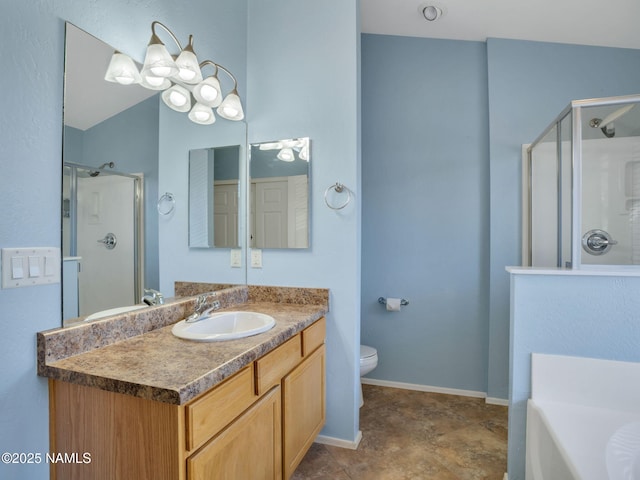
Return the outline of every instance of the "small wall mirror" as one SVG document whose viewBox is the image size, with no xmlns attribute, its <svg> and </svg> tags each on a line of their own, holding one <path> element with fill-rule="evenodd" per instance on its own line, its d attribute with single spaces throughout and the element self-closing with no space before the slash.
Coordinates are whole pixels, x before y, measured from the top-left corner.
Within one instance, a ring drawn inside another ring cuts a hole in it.
<svg viewBox="0 0 640 480">
<path fill-rule="evenodd" d="M 251 144 L 250 150 L 250 248 L 309 248 L 310 207 L 309 203 L 310 139 L 306 137 Z"/>
<path fill-rule="evenodd" d="M 191 150 L 189 154 L 189 248 L 239 248 L 238 211 L 239 174 L 240 158 L 240 145 Z"/>
</svg>

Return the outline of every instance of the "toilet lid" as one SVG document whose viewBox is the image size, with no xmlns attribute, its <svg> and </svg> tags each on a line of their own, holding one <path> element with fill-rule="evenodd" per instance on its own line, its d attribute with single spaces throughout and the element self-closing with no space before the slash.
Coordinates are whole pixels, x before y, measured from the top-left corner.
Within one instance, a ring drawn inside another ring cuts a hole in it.
<svg viewBox="0 0 640 480">
<path fill-rule="evenodd" d="M 371 357 L 377 355 L 377 351 L 375 348 L 365 345 L 361 345 L 360 348 L 360 357 L 361 359 Z"/>
</svg>

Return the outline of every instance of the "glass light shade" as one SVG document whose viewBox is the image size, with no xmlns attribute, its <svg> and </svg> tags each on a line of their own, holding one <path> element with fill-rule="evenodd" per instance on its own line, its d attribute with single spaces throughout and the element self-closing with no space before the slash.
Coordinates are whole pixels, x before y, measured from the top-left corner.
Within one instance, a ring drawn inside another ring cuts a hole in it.
<svg viewBox="0 0 640 480">
<path fill-rule="evenodd" d="M 188 112 L 191 108 L 191 96 L 189 91 L 185 88 L 179 85 L 174 85 L 162 93 L 162 99 L 167 106 L 176 111 L 181 112 Z"/>
<path fill-rule="evenodd" d="M 141 83 L 142 79 L 134 62 L 129 56 L 116 51 L 115 51 L 111 58 L 107 71 L 104 77 L 106 81 L 117 83 L 124 85 L 138 84 Z"/>
<path fill-rule="evenodd" d="M 214 123 L 216 119 L 214 114 L 212 108 L 197 102 L 191 110 L 188 115 L 189 119 L 195 123 L 205 125 Z"/>
<path fill-rule="evenodd" d="M 305 142 L 301 149 L 299 153 L 299 157 L 301 160 L 308 161 L 309 159 L 309 147 L 307 143 Z"/>
<path fill-rule="evenodd" d="M 292 149 L 290 148 L 284 148 L 277 153 L 277 158 L 282 161 L 288 162 L 292 162 L 295 160 L 295 156 Z"/>
<path fill-rule="evenodd" d="M 162 43 L 150 43 L 147 48 L 145 59 L 141 74 L 142 76 L 149 75 L 156 77 L 167 78 L 171 77 L 177 74 L 179 70 L 176 64 Z"/>
<path fill-rule="evenodd" d="M 193 94 L 197 101 L 202 104 L 211 107 L 218 107 L 222 102 L 222 95 L 219 79 L 214 75 L 206 78 L 196 85 L 193 91 Z"/>
<path fill-rule="evenodd" d="M 237 92 L 235 89 L 230 93 L 228 94 L 217 109 L 218 114 L 222 117 L 229 120 L 235 121 L 239 121 L 244 118 L 244 114 L 239 96 L 238 97 Z"/>
<path fill-rule="evenodd" d="M 141 86 L 151 90 L 165 90 L 171 86 L 171 83 L 169 79 L 160 77 L 156 77 L 152 75 L 145 75 L 143 72 L 142 77 Z"/>
<path fill-rule="evenodd" d="M 202 75 L 197 58 L 194 52 L 190 50 L 188 46 L 181 52 L 175 62 L 178 68 L 177 78 L 185 83 L 192 84 L 196 84 L 202 81 Z"/>
</svg>

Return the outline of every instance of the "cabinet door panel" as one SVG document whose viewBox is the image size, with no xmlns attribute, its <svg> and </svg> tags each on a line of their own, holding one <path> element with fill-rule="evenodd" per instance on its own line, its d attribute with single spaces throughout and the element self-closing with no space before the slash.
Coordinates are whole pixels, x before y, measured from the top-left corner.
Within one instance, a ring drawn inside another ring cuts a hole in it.
<svg viewBox="0 0 640 480">
<path fill-rule="evenodd" d="M 293 371 L 283 379 L 283 428 L 284 444 L 283 448 L 284 464 L 284 478 L 288 480 L 312 444 L 325 423 L 325 348 L 323 344 Z"/>
<path fill-rule="evenodd" d="M 253 372 L 250 366 L 245 368 L 186 407 L 187 433 L 187 450 L 192 451 L 199 447 L 225 427 L 231 419 L 235 418 L 253 403 L 257 398 L 254 393 Z"/>
<path fill-rule="evenodd" d="M 187 460 L 187 480 L 210 480 L 214 479 L 229 480 L 278 480 L 282 478 L 281 431 L 281 388 L 277 387 L 272 390 L 201 449 Z"/>
</svg>

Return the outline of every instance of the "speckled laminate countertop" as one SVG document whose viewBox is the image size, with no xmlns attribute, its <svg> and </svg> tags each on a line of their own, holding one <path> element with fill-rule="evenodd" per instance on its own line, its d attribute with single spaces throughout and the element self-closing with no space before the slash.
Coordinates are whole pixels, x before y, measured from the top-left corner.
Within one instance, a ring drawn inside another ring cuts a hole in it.
<svg viewBox="0 0 640 480">
<path fill-rule="evenodd" d="M 231 290 L 232 299 L 221 302 L 225 310 L 244 310 L 264 313 L 275 317 L 276 325 L 265 333 L 240 339 L 221 342 L 195 342 L 178 338 L 171 333 L 172 325 L 192 311 L 193 298 L 181 300 L 166 306 L 153 307 L 145 311 L 152 326 L 131 334 L 112 331 L 116 329 L 126 330 L 126 325 L 138 324 L 142 320 L 134 313 L 66 329 L 57 329 L 38 334 L 38 374 L 46 377 L 177 405 L 185 404 L 281 344 L 326 314 L 328 310 L 328 291 L 319 289 L 296 289 L 293 296 L 284 295 L 289 301 L 271 301 L 263 295 L 264 287 L 251 294 L 251 287 L 237 287 Z M 321 295 L 310 295 L 302 290 L 310 290 Z M 278 289 L 278 300 L 282 300 L 282 289 Z M 225 293 L 220 293 L 212 298 L 223 298 Z M 301 303 L 295 303 L 292 299 L 299 298 Z"/>
</svg>

